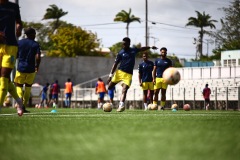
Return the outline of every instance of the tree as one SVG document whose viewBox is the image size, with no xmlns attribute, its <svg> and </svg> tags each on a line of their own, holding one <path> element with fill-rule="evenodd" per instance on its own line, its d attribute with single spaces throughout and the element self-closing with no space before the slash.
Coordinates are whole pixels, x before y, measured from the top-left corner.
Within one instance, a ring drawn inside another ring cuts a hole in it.
<svg viewBox="0 0 240 160">
<path fill-rule="evenodd" d="M 235 0 L 227 7 L 223 7 L 222 9 L 225 13 L 225 17 L 222 18 L 220 22 L 221 22 L 222 28 L 214 33 L 212 33 L 212 36 L 215 37 L 216 40 L 214 41 L 218 42 L 219 46 L 218 47 L 215 51 L 216 57 L 217 55 L 219 56 L 221 51 L 229 50 L 233 50 L 240 49 L 240 20 L 239 22 L 240 16 L 240 0 Z"/>
<path fill-rule="evenodd" d="M 96 53 L 94 49 L 99 47 L 99 43 L 97 39 L 97 35 L 94 34 L 90 32 L 88 32 L 79 27 L 72 26 L 74 27 L 60 27 L 54 35 L 53 33 L 50 37 L 53 44 L 53 48 L 47 54 L 48 56 L 61 57 L 68 57 L 85 56 L 90 56 L 98 54 Z"/>
<path fill-rule="evenodd" d="M 188 24 L 187 22 L 186 26 L 194 26 L 200 28 L 199 35 L 199 45 L 200 59 L 203 55 L 202 51 L 203 45 L 203 38 L 204 34 L 208 31 L 204 30 L 204 27 L 216 28 L 214 24 L 212 23 L 217 22 L 216 20 L 212 20 L 210 15 L 209 14 L 205 14 L 205 13 L 204 11 L 202 15 L 199 11 L 194 11 L 197 13 L 197 17 L 196 18 L 194 17 L 189 17 L 188 20 Z"/>
<path fill-rule="evenodd" d="M 133 16 L 135 15 L 131 15 L 131 9 L 130 7 L 129 12 L 127 12 L 124 10 L 120 11 L 122 12 L 117 13 L 114 19 L 115 22 L 122 22 L 127 24 L 126 27 L 127 38 L 128 36 L 129 38 L 129 27 L 130 23 L 135 22 L 135 21 L 141 23 L 140 20 L 140 18 L 138 17 Z"/>
<path fill-rule="evenodd" d="M 68 12 L 64 12 L 63 10 L 59 8 L 54 4 L 50 5 L 50 8 L 47 8 L 46 11 L 45 16 L 44 14 L 43 20 L 52 19 L 56 20 L 54 22 L 53 32 L 57 29 L 59 28 L 60 22 L 59 24 L 59 19 L 67 14 L 68 14 Z"/>
</svg>

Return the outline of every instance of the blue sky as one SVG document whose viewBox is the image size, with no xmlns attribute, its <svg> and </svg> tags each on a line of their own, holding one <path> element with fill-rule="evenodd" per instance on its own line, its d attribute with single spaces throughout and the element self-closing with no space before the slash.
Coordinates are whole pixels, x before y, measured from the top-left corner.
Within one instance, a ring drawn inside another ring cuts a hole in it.
<svg viewBox="0 0 240 160">
<path fill-rule="evenodd" d="M 120 23 L 112 24 L 115 16 L 119 11 L 124 10 L 128 11 L 130 7 L 134 15 L 141 18 L 142 22 L 141 23 L 135 22 L 130 24 L 129 36 L 132 40 L 132 44 L 140 43 L 145 46 L 145 4 L 146 0 L 123 0 L 119 1 L 111 0 L 53 0 L 19 0 L 20 9 L 22 18 L 23 21 L 46 22 L 41 20 L 46 10 L 51 4 L 55 4 L 60 8 L 69 13 L 61 19 L 97 34 L 102 43 L 102 47 L 109 47 L 122 40 L 122 38 L 126 36 L 126 24 Z M 198 29 L 193 27 L 185 27 L 189 17 L 196 17 L 196 10 L 202 13 L 204 11 L 214 19 L 219 21 L 225 14 L 218 8 L 229 7 L 231 0 L 148 0 L 148 12 L 149 28 L 149 45 L 155 45 L 160 48 L 164 46 L 168 48 L 168 52 L 169 54 L 173 53 L 182 58 L 190 59 L 195 57 L 195 45 L 193 45 L 193 38 L 198 36 Z M 215 44 L 209 44 L 209 54 L 211 54 L 211 50 L 213 49 Z M 204 53 L 207 53 L 207 46 L 205 42 L 203 49 Z M 216 25 L 217 29 L 220 29 L 221 25 L 217 22 Z M 204 37 L 205 41 L 210 37 Z M 155 25 L 150 22 L 156 22 Z M 205 28 L 209 30 L 211 28 Z"/>
</svg>

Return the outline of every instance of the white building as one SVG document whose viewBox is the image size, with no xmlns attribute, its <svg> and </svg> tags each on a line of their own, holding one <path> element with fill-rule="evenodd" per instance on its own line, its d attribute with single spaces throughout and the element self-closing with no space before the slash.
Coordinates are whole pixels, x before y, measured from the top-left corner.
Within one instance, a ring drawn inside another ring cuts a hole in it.
<svg viewBox="0 0 240 160">
<path fill-rule="evenodd" d="M 240 50 L 231 50 L 227 51 L 222 51 L 221 54 L 221 64 L 223 67 L 232 66 L 240 66 Z"/>
</svg>

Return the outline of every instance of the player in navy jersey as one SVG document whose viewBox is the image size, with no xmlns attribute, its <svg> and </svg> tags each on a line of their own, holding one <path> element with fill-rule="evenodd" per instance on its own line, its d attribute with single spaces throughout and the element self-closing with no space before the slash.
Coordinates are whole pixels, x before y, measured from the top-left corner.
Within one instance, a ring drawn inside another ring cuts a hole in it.
<svg viewBox="0 0 240 160">
<path fill-rule="evenodd" d="M 44 109 L 44 102 L 45 100 L 46 108 L 48 108 L 48 95 L 47 94 L 49 86 L 49 83 L 46 83 L 46 84 L 43 88 L 40 93 L 41 97 L 41 101 L 39 105 L 41 109 L 42 106 Z"/>
<path fill-rule="evenodd" d="M 171 60 L 167 58 L 167 48 L 164 47 L 160 49 L 160 58 L 157 58 L 155 61 L 153 72 L 153 76 L 154 90 L 154 99 L 153 104 L 157 106 L 158 100 L 159 91 L 161 90 L 161 97 L 160 108 L 159 106 L 158 110 L 164 110 L 164 108 L 166 101 L 166 91 L 168 86 L 169 85 L 164 82 L 162 77 L 163 73 L 167 68 L 172 67 L 172 62 Z"/>
<path fill-rule="evenodd" d="M 30 97 L 31 91 L 31 87 L 34 81 L 36 73 L 38 71 L 41 59 L 41 53 L 39 44 L 34 40 L 36 35 L 36 33 L 35 29 L 31 28 L 27 28 L 25 31 L 27 38 L 20 40 L 19 39 L 18 46 L 19 44 L 18 57 L 19 63 L 18 63 L 16 75 L 14 81 L 16 86 L 17 92 L 19 97 L 23 99 L 24 106 L 27 106 Z M 30 112 L 28 111 L 27 111 L 24 107 L 24 112 Z M 23 92 L 23 85 L 24 87 L 24 95 Z"/>
<path fill-rule="evenodd" d="M 143 62 L 139 64 L 138 70 L 139 72 L 139 77 L 138 75 L 139 81 L 139 83 L 142 88 L 143 92 L 143 97 L 144 107 L 146 111 L 147 109 L 147 100 L 148 90 L 150 90 L 150 96 L 149 94 L 150 102 L 151 104 L 153 100 L 153 95 L 154 89 L 152 73 L 154 65 L 154 63 L 152 61 L 148 60 L 148 53 L 146 52 L 144 52 L 142 56 L 143 58 Z"/>
<path fill-rule="evenodd" d="M 111 69 L 108 81 L 109 85 L 108 84 L 108 89 L 112 89 L 115 85 L 121 81 L 123 82 L 122 87 L 122 92 L 118 109 L 116 110 L 119 112 L 121 112 L 125 110 L 124 104 L 126 97 L 127 92 L 131 84 L 133 71 L 135 63 L 135 57 L 138 52 L 143 51 L 150 49 L 150 47 L 135 48 L 131 48 L 130 45 L 131 41 L 130 38 L 126 37 L 124 37 L 122 43 L 123 43 L 123 47 L 119 52 Z M 152 48 L 153 49 L 157 49 L 154 45 Z M 120 66 L 117 68 L 117 67 L 120 62 Z M 115 73 L 116 68 L 117 70 Z"/>
<path fill-rule="evenodd" d="M 0 0 L 0 58 L 0 65 L 1 63 L 0 72 L 0 107 L 4 106 L 3 105 L 4 100 L 7 94 L 8 91 L 20 106 L 17 109 L 19 115 L 21 116 L 23 113 L 23 108 L 22 110 L 23 105 L 22 100 L 18 97 L 15 86 L 14 85 L 10 80 L 10 75 L 12 70 L 15 66 L 16 59 L 18 47 L 17 41 L 16 37 L 20 37 L 21 35 L 22 27 L 22 23 L 20 14 L 19 5 L 8 1 L 9 0 Z"/>
</svg>

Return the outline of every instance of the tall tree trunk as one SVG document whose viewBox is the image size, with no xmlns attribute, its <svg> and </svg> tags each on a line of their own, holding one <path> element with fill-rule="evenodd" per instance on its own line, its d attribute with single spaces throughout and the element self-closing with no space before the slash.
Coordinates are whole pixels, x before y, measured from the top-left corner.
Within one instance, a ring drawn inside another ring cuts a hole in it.
<svg viewBox="0 0 240 160">
<path fill-rule="evenodd" d="M 203 28 L 201 28 L 200 35 L 200 43 L 201 41 L 200 46 L 200 58 L 202 58 L 203 54 L 203 36 L 204 32 L 203 34 Z"/>
<path fill-rule="evenodd" d="M 129 37 L 129 24 L 128 22 L 126 27 L 127 37 Z"/>
</svg>

